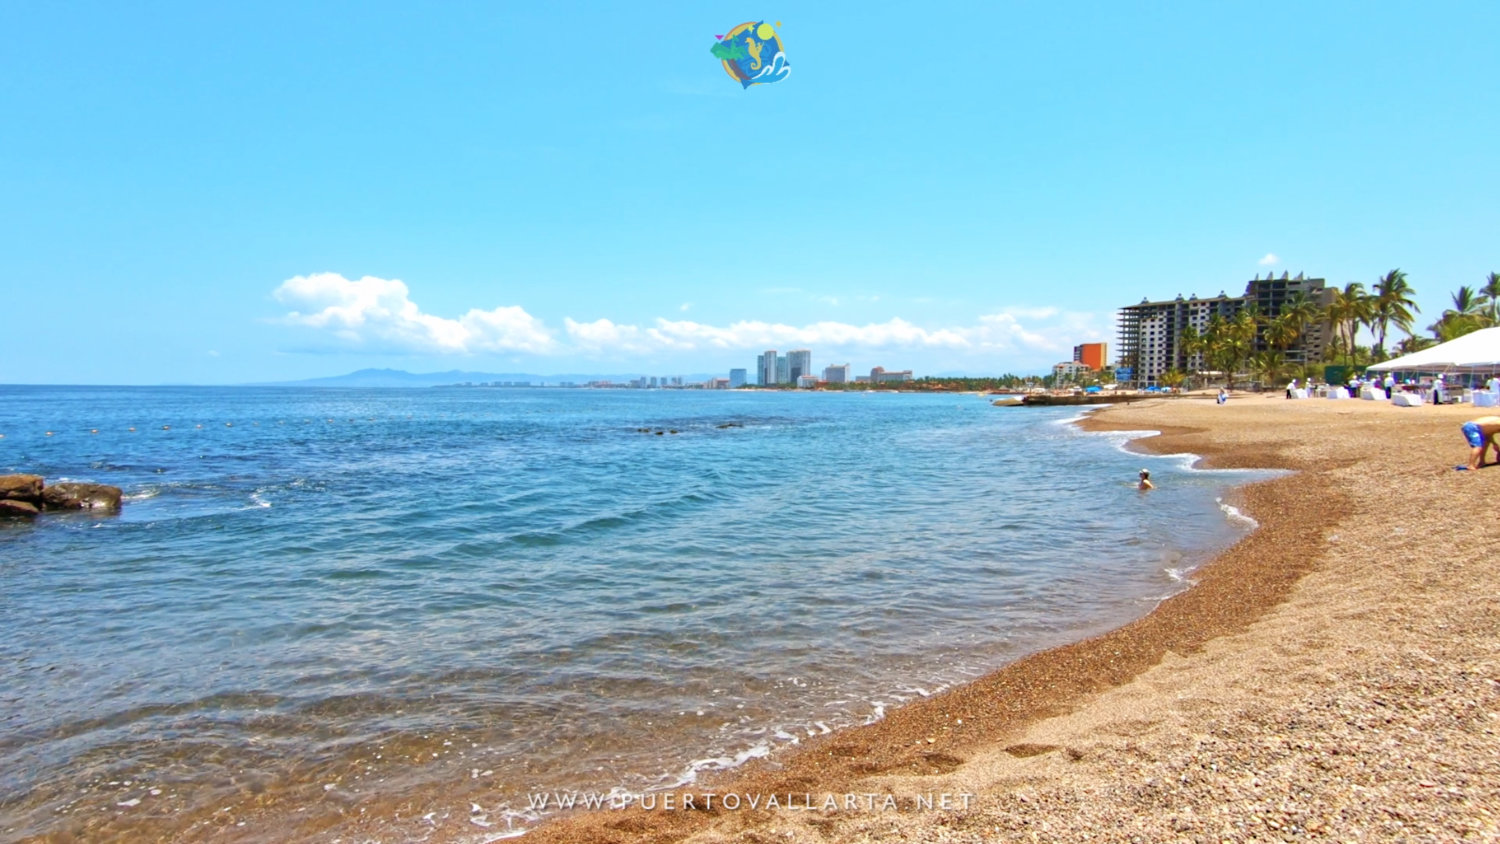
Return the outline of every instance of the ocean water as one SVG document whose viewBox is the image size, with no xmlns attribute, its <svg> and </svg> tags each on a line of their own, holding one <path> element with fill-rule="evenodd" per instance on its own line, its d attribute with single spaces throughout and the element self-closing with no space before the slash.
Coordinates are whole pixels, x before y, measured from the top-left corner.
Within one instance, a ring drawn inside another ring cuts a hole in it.
<svg viewBox="0 0 1500 844">
<path fill-rule="evenodd" d="M 443 830 L 489 838 L 536 822 L 527 795 L 558 790 L 634 793 L 679 784 L 832 729 L 871 721 L 904 702 L 968 680 L 1027 653 L 1116 627 L 1188 584 L 1191 569 L 1248 530 L 1218 500 L 1250 473 L 1189 471 L 1186 460 L 1125 454 L 1119 437 L 1083 434 L 1068 424 L 1071 409 L 994 408 L 982 396 L 532 389 L 373 390 L 0 387 L 0 470 L 119 485 L 128 497 L 120 516 L 58 515 L 0 529 L 0 840 L 222 837 L 226 840 L 406 840 Z M 1132 486 L 1139 467 L 1150 466 L 1159 489 L 1144 495 Z"/>
</svg>

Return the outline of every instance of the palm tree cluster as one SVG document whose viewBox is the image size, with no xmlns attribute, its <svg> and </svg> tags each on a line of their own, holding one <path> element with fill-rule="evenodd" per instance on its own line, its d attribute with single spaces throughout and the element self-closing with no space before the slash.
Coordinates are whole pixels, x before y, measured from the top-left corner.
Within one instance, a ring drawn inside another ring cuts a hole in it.
<svg viewBox="0 0 1500 844">
<path fill-rule="evenodd" d="M 1231 387 L 1234 373 L 1248 370 L 1267 382 L 1277 382 L 1289 374 L 1301 374 L 1294 361 L 1288 361 L 1287 351 L 1316 326 L 1326 325 L 1331 333 L 1324 350 L 1325 360 L 1355 367 L 1389 359 L 1387 344 L 1393 329 L 1408 335 L 1390 351 L 1405 355 L 1437 342 L 1444 342 L 1486 327 L 1500 326 L 1500 273 L 1490 273 L 1481 287 L 1461 286 L 1452 296 L 1453 306 L 1427 328 L 1431 337 L 1417 335 L 1413 330 L 1419 309 L 1414 299 L 1415 293 L 1405 272 L 1395 268 L 1379 278 L 1369 290 L 1359 281 L 1331 290 L 1324 305 L 1300 292 L 1289 298 L 1276 314 L 1262 314 L 1251 304 L 1230 318 L 1214 314 L 1201 331 L 1189 326 L 1180 339 L 1191 369 L 1222 372 Z M 1375 341 L 1371 349 L 1357 345 L 1360 329 L 1367 329 Z"/>
<path fill-rule="evenodd" d="M 1452 295 L 1453 307 L 1446 309 L 1438 320 L 1427 328 L 1438 342 L 1445 342 L 1480 329 L 1500 325 L 1500 273 L 1491 272 L 1487 277 L 1484 285 L 1476 290 L 1466 285 L 1460 287 Z"/>
<path fill-rule="evenodd" d="M 1249 305 L 1228 319 L 1220 314 L 1213 314 L 1201 332 L 1192 326 L 1185 327 L 1181 339 L 1182 349 L 1189 358 L 1201 362 L 1200 370 L 1218 371 L 1224 374 L 1231 387 L 1233 374 L 1241 370 L 1253 353 L 1255 340 L 1262 322 L 1261 316 L 1254 305 Z"/>
</svg>

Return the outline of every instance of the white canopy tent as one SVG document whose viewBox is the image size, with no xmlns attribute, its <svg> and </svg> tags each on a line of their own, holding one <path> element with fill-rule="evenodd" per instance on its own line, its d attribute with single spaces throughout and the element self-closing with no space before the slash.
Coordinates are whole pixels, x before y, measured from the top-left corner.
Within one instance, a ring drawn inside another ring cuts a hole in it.
<svg viewBox="0 0 1500 844">
<path fill-rule="evenodd" d="M 1420 351 L 1370 366 L 1368 370 L 1381 371 L 1487 373 L 1500 370 L 1500 326 L 1475 331 L 1448 342 L 1436 345 Z"/>
</svg>

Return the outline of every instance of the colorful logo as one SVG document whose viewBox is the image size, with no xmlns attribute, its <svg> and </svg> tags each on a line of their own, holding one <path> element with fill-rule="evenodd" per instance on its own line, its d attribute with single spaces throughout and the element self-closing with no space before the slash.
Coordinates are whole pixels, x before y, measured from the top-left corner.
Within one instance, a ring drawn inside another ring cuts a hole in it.
<svg viewBox="0 0 1500 844">
<path fill-rule="evenodd" d="M 740 24 L 725 35 L 716 36 L 719 40 L 711 49 L 712 54 L 721 61 L 725 71 L 745 88 L 755 84 L 777 82 L 787 77 L 791 71 L 779 36 L 771 24 L 761 21 Z"/>
</svg>

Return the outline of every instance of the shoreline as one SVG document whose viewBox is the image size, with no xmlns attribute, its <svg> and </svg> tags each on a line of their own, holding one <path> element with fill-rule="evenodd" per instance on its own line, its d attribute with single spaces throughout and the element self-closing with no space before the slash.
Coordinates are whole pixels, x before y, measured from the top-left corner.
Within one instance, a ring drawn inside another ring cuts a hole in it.
<svg viewBox="0 0 1500 844">
<path fill-rule="evenodd" d="M 1438 445 L 1468 410 L 1464 407 L 1405 411 L 1370 402 L 1288 402 L 1262 395 L 1237 398 L 1227 414 L 1208 402 L 1180 399 L 1121 405 L 1090 414 L 1075 424 L 1088 432 L 1159 432 L 1132 438 L 1126 448 L 1158 455 L 1192 452 L 1199 468 L 1289 470 L 1288 474 L 1235 488 L 1232 503 L 1259 523 L 1258 529 L 1192 573 L 1196 585 L 1162 602 L 1148 615 L 1105 634 L 1028 656 L 971 683 L 893 710 L 880 722 L 824 736 L 784 755 L 758 761 L 677 794 L 677 810 L 609 810 L 558 817 L 526 833 L 525 841 L 725 841 L 774 831 L 778 840 L 864 840 L 889 837 L 946 837 L 971 828 L 987 839 L 1044 831 L 1069 819 L 1015 789 L 1025 769 L 1051 770 L 1060 783 L 1071 781 L 1066 768 L 1088 768 L 1093 754 L 1070 743 L 1027 740 L 1069 721 L 1109 720 L 1098 710 L 1105 696 L 1154 696 L 1138 688 L 1150 676 L 1166 671 L 1202 675 L 1209 654 L 1282 612 L 1308 576 L 1329 569 L 1328 552 L 1352 519 L 1368 515 L 1365 501 L 1337 475 L 1373 462 L 1371 450 L 1348 456 L 1329 449 L 1327 428 L 1357 414 L 1361 424 L 1377 429 L 1393 425 Z M 787 809 L 788 799 L 855 793 L 895 797 L 895 812 L 831 810 L 815 801 Z M 704 808 L 704 792 L 783 795 L 776 809 Z M 920 804 L 920 794 L 968 794 L 964 807 L 935 812 Z M 1092 791 L 1111 774 L 1140 765 L 1106 761 L 1074 787 Z M 1089 826 L 1096 840 L 1129 840 L 1125 827 Z M 1492 491 L 1500 480 L 1500 466 L 1478 479 L 1440 477 L 1442 482 L 1473 481 Z M 1286 417 L 1254 420 L 1226 435 L 1220 422 L 1247 415 Z M 1197 825 L 1177 817 L 1164 827 L 1175 838 Z M 1304 829 L 1338 829 L 1337 819 L 1324 818 Z M 1493 830 L 1496 812 L 1473 828 Z M 1500 785 L 1491 776 L 1486 796 L 1500 795 Z M 1120 807 L 1103 804 L 1093 813 L 1107 815 Z M 1211 701 L 1201 709 L 1234 705 L 1234 701 Z M 687 811 L 682 798 L 696 795 L 700 800 Z"/>
</svg>

